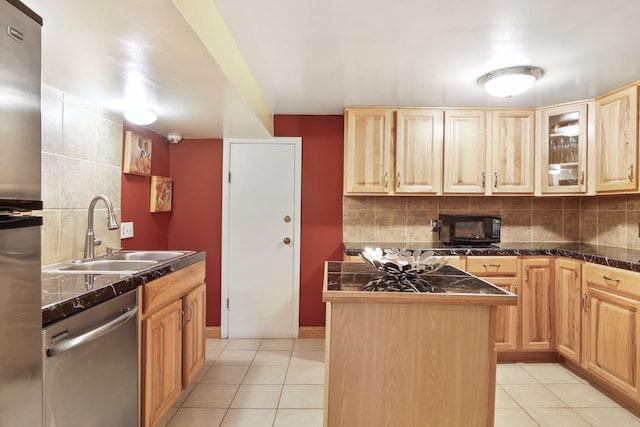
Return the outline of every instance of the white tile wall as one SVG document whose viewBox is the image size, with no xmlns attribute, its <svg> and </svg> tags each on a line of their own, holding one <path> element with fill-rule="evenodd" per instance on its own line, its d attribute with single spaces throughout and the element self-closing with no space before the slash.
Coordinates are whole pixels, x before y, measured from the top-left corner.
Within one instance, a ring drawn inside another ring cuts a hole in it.
<svg viewBox="0 0 640 427">
<path fill-rule="evenodd" d="M 44 226 L 42 232 L 42 264 L 45 265 L 83 257 L 89 203 L 96 194 L 105 194 L 111 199 L 119 219 L 121 206 L 121 176 L 123 125 L 122 117 L 103 110 L 43 83 L 42 92 L 42 190 Z M 107 246 L 120 246 L 119 230 L 110 231 L 106 230 L 106 207 L 100 201 L 96 207 L 95 233 L 104 243 L 95 249 L 97 254 L 104 253 Z"/>
</svg>

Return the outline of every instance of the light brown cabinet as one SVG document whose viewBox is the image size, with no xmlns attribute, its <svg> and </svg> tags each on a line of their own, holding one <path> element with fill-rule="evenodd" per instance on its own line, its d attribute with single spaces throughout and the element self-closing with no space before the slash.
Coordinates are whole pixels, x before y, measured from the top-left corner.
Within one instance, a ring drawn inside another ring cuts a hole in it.
<svg viewBox="0 0 640 427">
<path fill-rule="evenodd" d="M 205 351 L 204 323 L 205 319 L 205 262 L 201 261 L 146 284 L 141 288 L 141 385 L 141 427 L 152 427 L 166 412 L 179 396 L 183 388 L 187 387 L 204 363 Z"/>
<path fill-rule="evenodd" d="M 388 194 L 393 191 L 393 185 L 390 181 L 393 175 L 392 162 L 393 138 L 392 140 L 393 111 L 386 109 L 345 109 L 344 193 L 349 194 L 367 193 Z"/>
<path fill-rule="evenodd" d="M 153 426 L 171 406 L 179 396 L 182 390 L 181 372 L 182 366 L 182 333 L 181 329 L 182 317 L 182 301 L 175 301 L 162 309 L 150 315 L 142 322 L 143 344 L 144 399 L 143 404 L 145 421 L 144 426 Z"/>
<path fill-rule="evenodd" d="M 442 156 L 442 110 L 434 109 L 374 109 L 346 108 L 345 113 L 345 151 L 344 190 L 345 194 L 384 194 L 388 195 L 409 193 L 430 194 L 441 194 Z"/>
<path fill-rule="evenodd" d="M 489 194 L 534 194 L 534 112 L 526 110 L 445 110 L 444 163 L 444 193 Z"/>
<path fill-rule="evenodd" d="M 585 338 L 585 361 L 586 369 L 634 400 L 640 400 L 638 386 L 640 379 L 638 375 L 638 367 L 640 363 L 637 334 L 640 329 L 640 319 L 638 312 L 640 305 L 640 291 L 637 284 L 640 279 L 640 274 L 598 265 L 586 264 L 584 270 L 584 284 L 586 293 Z"/>
<path fill-rule="evenodd" d="M 444 114 L 445 119 L 444 170 L 443 193 L 453 193 L 484 194 L 486 186 L 486 161 L 488 136 L 486 112 L 482 110 L 446 110 Z"/>
<path fill-rule="evenodd" d="M 517 351 L 518 323 L 518 310 L 517 306 L 500 306 L 496 308 L 496 324 L 495 347 L 497 351 Z M 517 277 L 487 277 L 485 280 L 507 291 L 517 295 L 518 294 Z"/>
<path fill-rule="evenodd" d="M 522 258 L 521 263 L 521 288 L 519 293 L 521 329 L 521 351 L 554 350 L 553 333 L 553 312 L 552 261 L 548 258 Z"/>
<path fill-rule="evenodd" d="M 443 115 L 442 110 L 432 109 L 399 109 L 396 114 L 397 121 L 396 132 L 395 167 L 395 193 L 403 193 L 441 194 L 442 157 L 443 143 Z"/>
<path fill-rule="evenodd" d="M 566 358 L 578 364 L 582 363 L 582 316 L 583 308 L 582 277 L 581 272 L 582 262 L 561 258 L 555 260 L 555 307 L 556 319 L 555 326 L 556 348 L 557 352 Z"/>
<path fill-rule="evenodd" d="M 513 256 L 485 257 L 486 256 L 475 256 L 466 258 L 466 271 L 479 277 L 493 284 L 514 294 L 518 295 L 518 278 L 517 257 Z M 517 342 L 519 326 L 518 315 L 518 305 L 514 306 L 498 306 L 496 309 L 496 320 L 495 349 L 498 351 L 516 351 L 518 348 Z"/>
<path fill-rule="evenodd" d="M 183 387 L 186 388 L 192 381 L 204 364 L 205 358 L 205 324 L 206 286 L 203 284 L 187 294 L 183 299 L 183 309 L 186 317 L 183 330 L 184 339 L 183 358 Z"/>
<path fill-rule="evenodd" d="M 587 192 L 589 172 L 587 162 L 589 118 L 589 111 L 594 103 L 582 102 L 555 107 L 541 109 L 537 111 L 538 154 L 540 159 L 539 176 L 537 180 L 541 194 L 560 194 L 583 193 Z"/>
<path fill-rule="evenodd" d="M 596 192 L 626 192 L 638 190 L 637 180 L 638 176 L 637 165 L 638 125 L 638 86 L 631 86 L 596 99 L 596 169 L 597 173 Z"/>
<path fill-rule="evenodd" d="M 467 257 L 465 270 L 519 296 L 517 307 L 498 307 L 496 325 L 496 351 L 552 351 L 555 347 L 553 340 L 553 305 L 552 272 L 553 260 L 547 257 L 537 258 L 506 256 L 485 257 L 481 256 Z"/>
<path fill-rule="evenodd" d="M 491 193 L 520 193 L 533 194 L 534 190 L 534 115 L 532 111 L 515 110 L 511 111 L 492 111 L 491 168 L 491 177 L 492 183 Z"/>
</svg>

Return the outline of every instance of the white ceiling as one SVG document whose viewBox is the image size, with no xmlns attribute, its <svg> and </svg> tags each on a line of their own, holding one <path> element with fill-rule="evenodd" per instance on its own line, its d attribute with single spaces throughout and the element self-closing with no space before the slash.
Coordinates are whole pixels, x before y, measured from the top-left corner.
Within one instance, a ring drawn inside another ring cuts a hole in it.
<svg viewBox="0 0 640 427">
<path fill-rule="evenodd" d="M 214 0 L 274 114 L 340 114 L 345 105 L 535 107 L 589 98 L 640 79 L 640 1 L 636 0 L 403 0 Z M 142 87 L 142 96 L 158 110 L 159 122 L 148 127 L 161 134 L 176 132 L 189 137 L 258 136 L 267 132 L 171 0 L 112 0 L 103 2 L 80 0 L 25 0 L 26 4 L 43 16 L 43 81 L 108 109 L 118 110 L 134 86 Z M 515 65 L 534 65 L 543 68 L 546 74 L 525 94 L 509 99 L 490 98 L 475 82 L 480 75 L 493 69 Z"/>
</svg>

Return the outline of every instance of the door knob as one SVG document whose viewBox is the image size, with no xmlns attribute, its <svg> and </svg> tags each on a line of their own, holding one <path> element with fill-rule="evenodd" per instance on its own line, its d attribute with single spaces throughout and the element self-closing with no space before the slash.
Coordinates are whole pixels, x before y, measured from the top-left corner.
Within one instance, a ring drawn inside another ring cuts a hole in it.
<svg viewBox="0 0 640 427">
<path fill-rule="evenodd" d="M 286 245 L 290 244 L 291 243 L 291 239 L 289 237 L 285 237 L 283 241 Z"/>
<path fill-rule="evenodd" d="M 285 223 L 289 223 L 291 221 L 291 217 L 288 215 L 286 215 L 283 220 L 284 220 Z"/>
</svg>

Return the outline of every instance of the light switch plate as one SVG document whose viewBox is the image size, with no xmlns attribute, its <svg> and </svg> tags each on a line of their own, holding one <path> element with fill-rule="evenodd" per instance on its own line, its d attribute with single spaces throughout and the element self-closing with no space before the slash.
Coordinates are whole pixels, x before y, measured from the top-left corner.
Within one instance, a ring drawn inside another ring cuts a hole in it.
<svg viewBox="0 0 640 427">
<path fill-rule="evenodd" d="M 133 222 L 124 222 L 120 224 L 121 235 L 121 239 L 132 238 L 134 237 L 134 233 Z"/>
</svg>

